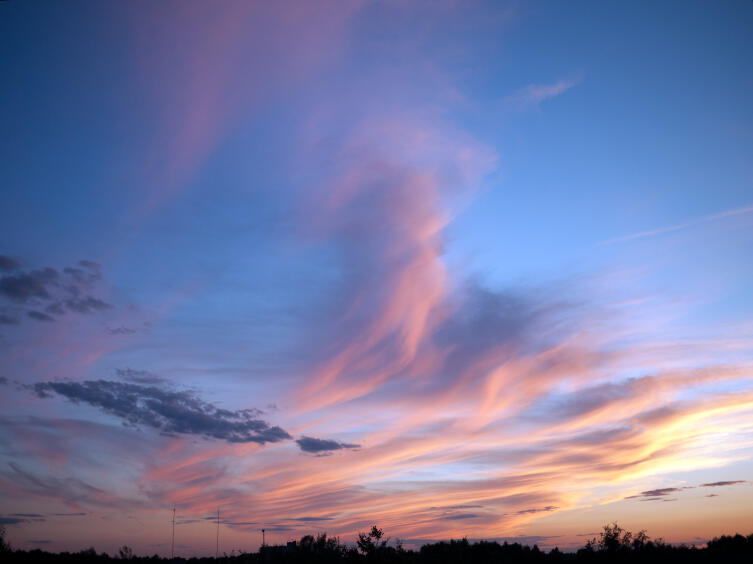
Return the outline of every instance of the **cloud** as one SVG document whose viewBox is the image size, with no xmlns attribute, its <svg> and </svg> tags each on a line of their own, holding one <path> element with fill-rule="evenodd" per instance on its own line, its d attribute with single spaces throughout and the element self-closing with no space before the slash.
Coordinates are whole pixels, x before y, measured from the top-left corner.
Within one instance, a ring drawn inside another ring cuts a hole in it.
<svg viewBox="0 0 753 564">
<path fill-rule="evenodd" d="M 12 525 L 24 523 L 37 522 L 45 522 L 46 520 L 44 515 L 32 513 L 15 513 L 5 516 L 0 516 L 0 525 Z"/>
<path fill-rule="evenodd" d="M 558 507 L 550 505 L 542 508 L 533 508 L 521 510 L 514 513 L 517 515 L 521 515 L 538 513 L 555 511 Z"/>
<path fill-rule="evenodd" d="M 10 272 L 15 270 L 20 267 L 20 263 L 16 260 L 11 257 L 4 255 L 0 255 L 0 271 L 5 272 Z"/>
<path fill-rule="evenodd" d="M 112 308 L 112 305 L 91 296 L 87 296 L 82 298 L 72 298 L 64 301 L 67 308 L 71 311 L 73 311 L 86 314 L 95 311 L 100 311 Z"/>
<path fill-rule="evenodd" d="M 644 491 L 639 494 L 626 497 L 625 499 L 645 498 L 650 500 L 654 500 L 662 497 L 663 496 L 667 496 L 673 493 L 679 492 L 687 488 L 681 488 L 669 487 L 667 488 L 662 488 L 651 490 Z"/>
<path fill-rule="evenodd" d="M 18 318 L 4 313 L 0 313 L 0 325 L 16 325 L 20 322 Z"/>
<path fill-rule="evenodd" d="M 357 449 L 361 446 L 357 444 L 343 443 L 333 440 L 313 438 L 314 437 L 303 436 L 295 441 L 303 452 L 312 453 L 320 453 L 344 449 Z"/>
<path fill-rule="evenodd" d="M 748 482 L 744 480 L 737 480 L 733 481 L 721 481 L 701 484 L 699 487 L 720 487 L 736 485 L 741 484 L 745 484 Z"/>
<path fill-rule="evenodd" d="M 37 540 L 31 539 L 26 541 L 28 544 L 35 545 L 45 545 L 50 544 L 53 542 L 50 540 L 45 539 Z"/>
<path fill-rule="evenodd" d="M 310 522 L 329 521 L 333 519 L 332 517 L 315 517 L 311 516 L 309 517 L 302 517 L 293 519 L 291 519 L 295 521 L 306 522 Z"/>
<path fill-rule="evenodd" d="M 4 263 L 7 268 L 0 268 L 6 274 L 0 277 L 0 296 L 8 305 L 0 310 L 0 324 L 15 325 L 19 322 L 19 313 L 26 312 L 27 317 L 39 321 L 51 322 L 55 320 L 55 316 L 61 316 L 68 312 L 87 314 L 112 309 L 112 305 L 97 297 L 90 295 L 95 283 L 102 278 L 100 265 L 91 261 L 79 261 L 78 266 L 64 268 L 60 271 L 51 267 L 21 271 L 18 262 L 3 256 Z"/>
<path fill-rule="evenodd" d="M 40 321 L 53 322 L 54 318 L 51 316 L 39 311 L 32 310 L 27 312 L 28 317 Z"/>
<path fill-rule="evenodd" d="M 25 303 L 34 298 L 49 299 L 52 286 L 57 286 L 59 282 L 60 276 L 57 270 L 49 267 L 43 269 L 28 271 L 30 272 L 8 275 L 0 278 L 0 295 L 4 296 L 12 301 Z"/>
<path fill-rule="evenodd" d="M 159 385 L 167 383 L 167 380 L 148 371 L 144 370 L 137 370 L 130 368 L 126 368 L 124 369 L 116 369 L 116 375 L 121 378 L 130 382 L 141 384 Z"/>
<path fill-rule="evenodd" d="M 530 84 L 518 90 L 507 99 L 521 107 L 530 107 L 537 106 L 546 100 L 556 97 L 562 94 L 578 84 L 580 80 L 562 80 L 551 84 Z"/>
<path fill-rule="evenodd" d="M 675 501 L 677 498 L 666 499 L 666 496 L 686 490 L 695 488 L 695 486 L 685 486 L 680 488 L 674 487 L 670 487 L 644 491 L 639 494 L 626 497 L 625 499 L 639 499 L 649 501 L 663 500 L 664 501 Z M 737 480 L 735 481 L 721 481 L 701 484 L 696 487 L 722 487 L 748 483 L 743 480 Z M 716 496 L 716 494 L 712 494 L 704 497 L 711 497 Z"/>
<path fill-rule="evenodd" d="M 112 328 L 107 327 L 107 332 L 111 335 L 125 335 L 132 334 L 136 332 L 134 329 L 124 326 L 119 326 Z"/>
<path fill-rule="evenodd" d="M 65 397 L 75 403 L 86 403 L 118 417 L 128 424 L 151 427 L 169 434 L 180 434 L 197 435 L 235 443 L 252 442 L 260 444 L 279 441 L 292 438 L 285 430 L 255 418 L 259 410 L 246 410 L 231 411 L 219 408 L 202 400 L 190 391 L 175 391 L 155 386 L 102 380 L 78 382 L 41 382 L 30 386 L 39 397 L 48 398 L 54 393 Z"/>
<path fill-rule="evenodd" d="M 13 517 L 6 517 L 0 516 L 0 525 L 13 525 L 27 522 L 27 520 Z"/>
<path fill-rule="evenodd" d="M 79 265 L 84 267 L 88 269 L 93 272 L 97 272 L 101 269 L 101 265 L 98 263 L 93 261 L 85 260 L 80 260 L 78 263 Z"/>
</svg>

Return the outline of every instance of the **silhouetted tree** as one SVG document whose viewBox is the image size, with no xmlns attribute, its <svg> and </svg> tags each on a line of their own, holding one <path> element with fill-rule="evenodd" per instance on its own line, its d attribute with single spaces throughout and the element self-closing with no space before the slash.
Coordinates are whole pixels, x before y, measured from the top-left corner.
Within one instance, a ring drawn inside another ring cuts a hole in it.
<svg viewBox="0 0 753 564">
<path fill-rule="evenodd" d="M 2 525 L 0 525 L 0 553 L 7 553 L 12 551 L 10 544 L 6 541 L 5 536 L 5 527 Z"/>
<path fill-rule="evenodd" d="M 357 542 L 358 549 L 365 555 L 371 555 L 387 546 L 388 539 L 382 540 L 384 532 L 375 525 L 373 525 L 371 530 L 367 533 L 359 532 Z"/>
</svg>

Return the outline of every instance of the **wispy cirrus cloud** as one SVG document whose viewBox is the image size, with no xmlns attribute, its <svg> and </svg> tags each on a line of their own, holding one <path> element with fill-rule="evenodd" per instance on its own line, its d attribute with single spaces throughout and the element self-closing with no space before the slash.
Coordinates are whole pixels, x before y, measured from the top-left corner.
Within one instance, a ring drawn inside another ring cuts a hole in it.
<svg viewBox="0 0 753 564">
<path fill-rule="evenodd" d="M 537 107 L 543 102 L 561 95 L 579 84 L 581 79 L 573 80 L 561 80 L 554 83 L 546 84 L 530 84 L 516 91 L 505 100 L 512 104 L 521 108 L 526 108 Z"/>
</svg>

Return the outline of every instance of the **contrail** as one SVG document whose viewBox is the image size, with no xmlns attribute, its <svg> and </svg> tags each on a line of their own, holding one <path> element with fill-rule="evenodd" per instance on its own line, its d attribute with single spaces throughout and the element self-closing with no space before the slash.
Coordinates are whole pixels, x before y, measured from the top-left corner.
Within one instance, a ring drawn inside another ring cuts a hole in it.
<svg viewBox="0 0 753 564">
<path fill-rule="evenodd" d="M 706 216 L 685 222 L 665 227 L 635 233 L 603 241 L 595 244 L 597 246 L 604 246 L 633 240 L 663 234 L 680 230 L 732 216 L 740 215 L 753 212 L 753 205 L 726 211 Z"/>
</svg>

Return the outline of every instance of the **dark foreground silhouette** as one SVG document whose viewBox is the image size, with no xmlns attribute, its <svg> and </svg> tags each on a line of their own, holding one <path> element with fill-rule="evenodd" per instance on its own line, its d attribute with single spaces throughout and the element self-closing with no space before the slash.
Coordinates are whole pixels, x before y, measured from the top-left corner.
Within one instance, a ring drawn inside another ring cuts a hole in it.
<svg viewBox="0 0 753 564">
<path fill-rule="evenodd" d="M 0 562 L 27 563 L 47 562 L 59 564 L 104 562 L 116 559 L 138 562 L 189 562 L 193 563 L 226 562 L 236 564 L 340 563 L 345 564 L 454 564 L 458 563 L 485 564 L 568 562 L 637 562 L 746 563 L 753 562 L 753 534 L 746 536 L 738 535 L 715 538 L 699 548 L 664 543 L 661 539 L 651 540 L 644 531 L 634 534 L 614 524 L 605 526 L 602 533 L 576 552 L 562 552 L 557 547 L 547 552 L 535 546 L 482 541 L 471 543 L 466 539 L 439 542 L 422 546 L 418 551 L 404 549 L 399 540 L 391 546 L 382 531 L 375 526 L 368 532 L 359 534 L 354 547 L 342 544 L 338 538 L 321 534 L 316 537 L 309 535 L 283 546 L 265 546 L 255 553 L 226 554 L 218 558 L 165 558 L 158 556 L 135 556 L 128 546 L 121 547 L 118 555 L 99 554 L 92 548 L 74 553 L 50 553 L 39 550 L 14 550 L 6 543 L 0 527 Z"/>
</svg>

